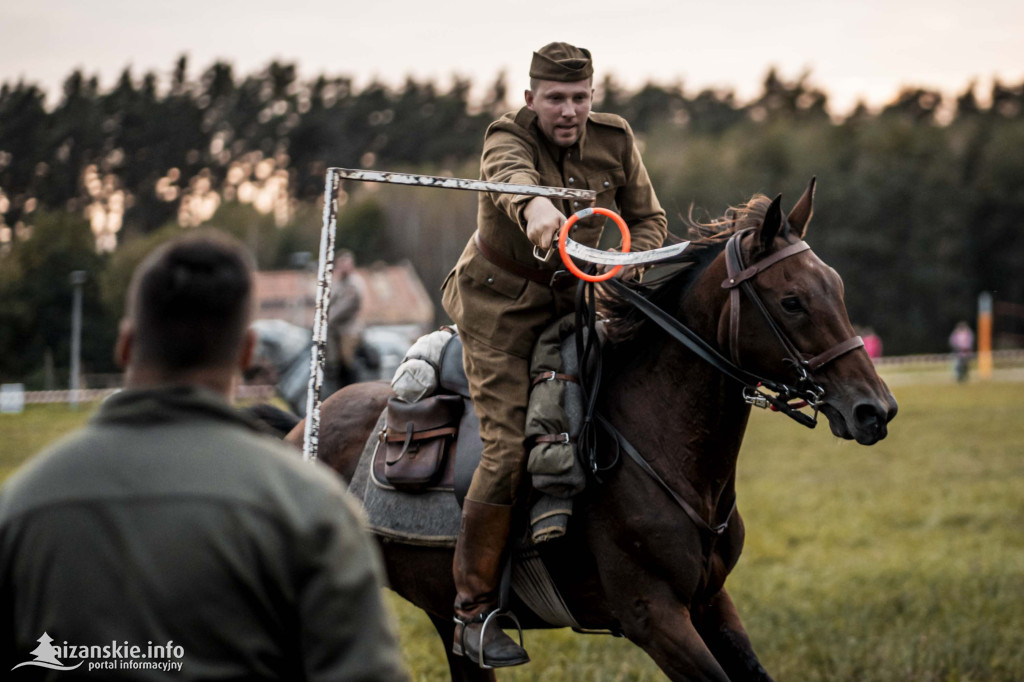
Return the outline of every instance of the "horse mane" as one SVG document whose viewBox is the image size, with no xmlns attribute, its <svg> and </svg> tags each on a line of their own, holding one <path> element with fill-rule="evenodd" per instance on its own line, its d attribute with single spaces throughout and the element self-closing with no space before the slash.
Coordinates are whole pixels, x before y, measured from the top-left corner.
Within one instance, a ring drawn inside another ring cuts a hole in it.
<svg viewBox="0 0 1024 682">
<path fill-rule="evenodd" d="M 747 201 L 737 206 L 730 206 L 722 216 L 703 222 L 693 219 L 693 206 L 683 220 L 691 243 L 682 255 L 669 266 L 679 268 L 676 272 L 642 288 L 639 292 L 660 307 L 671 309 L 666 303 L 673 300 L 678 301 L 701 273 L 722 250 L 730 237 L 737 232 L 749 228 L 758 228 L 763 222 L 772 200 L 762 194 L 756 194 Z M 637 311 L 633 305 L 609 287 L 602 285 L 598 302 L 599 316 L 603 318 L 608 341 L 614 345 L 624 343 L 635 338 L 648 319 Z"/>
</svg>

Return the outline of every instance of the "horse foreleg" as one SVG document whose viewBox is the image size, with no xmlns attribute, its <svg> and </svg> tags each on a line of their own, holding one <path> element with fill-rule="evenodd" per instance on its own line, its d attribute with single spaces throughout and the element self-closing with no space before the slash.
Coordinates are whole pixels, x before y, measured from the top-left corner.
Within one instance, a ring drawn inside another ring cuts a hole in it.
<svg viewBox="0 0 1024 682">
<path fill-rule="evenodd" d="M 620 618 L 625 636 L 642 648 L 672 681 L 729 682 L 729 678 L 701 637 L 692 623 L 688 609 L 668 595 L 661 595 L 657 598 L 638 598 L 634 600 L 627 617 Z"/>
<path fill-rule="evenodd" d="M 442 640 L 447 658 L 452 682 L 495 682 L 496 680 L 493 670 L 483 670 L 464 656 L 458 656 L 452 653 L 452 647 L 454 632 L 453 619 L 430 615 L 430 619 Z"/>
<path fill-rule="evenodd" d="M 698 630 L 711 651 L 733 681 L 771 682 L 771 678 L 759 662 L 734 604 L 726 591 L 722 589 L 701 612 L 697 622 Z"/>
</svg>

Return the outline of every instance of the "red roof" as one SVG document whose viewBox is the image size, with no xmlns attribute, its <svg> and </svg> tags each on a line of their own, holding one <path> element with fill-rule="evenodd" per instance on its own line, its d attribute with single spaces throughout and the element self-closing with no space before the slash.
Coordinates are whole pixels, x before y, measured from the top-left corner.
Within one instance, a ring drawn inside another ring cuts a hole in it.
<svg viewBox="0 0 1024 682">
<path fill-rule="evenodd" d="M 434 310 L 431 300 L 411 263 L 404 261 L 396 265 L 377 264 L 364 268 L 356 268 L 353 276 L 362 293 L 362 303 L 359 317 L 367 326 L 417 324 L 429 328 L 433 326 Z M 312 327 L 315 309 L 317 280 L 315 272 L 291 270 L 257 272 L 255 278 L 255 291 L 258 319 L 279 319 L 307 327 Z"/>
</svg>

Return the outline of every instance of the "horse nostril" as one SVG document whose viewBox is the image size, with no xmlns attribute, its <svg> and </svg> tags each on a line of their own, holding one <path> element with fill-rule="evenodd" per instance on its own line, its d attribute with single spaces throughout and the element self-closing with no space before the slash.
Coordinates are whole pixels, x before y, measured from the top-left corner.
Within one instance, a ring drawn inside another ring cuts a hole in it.
<svg viewBox="0 0 1024 682">
<path fill-rule="evenodd" d="M 854 416 L 856 423 L 862 427 L 867 428 L 883 425 L 887 422 L 880 407 L 874 403 L 870 402 L 858 403 L 854 410 Z"/>
</svg>

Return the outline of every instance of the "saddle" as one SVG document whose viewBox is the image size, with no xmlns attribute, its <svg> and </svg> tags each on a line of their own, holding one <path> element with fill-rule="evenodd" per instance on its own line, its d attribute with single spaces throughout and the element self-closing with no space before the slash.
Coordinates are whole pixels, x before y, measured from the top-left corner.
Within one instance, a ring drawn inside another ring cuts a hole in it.
<svg viewBox="0 0 1024 682">
<path fill-rule="evenodd" d="M 363 504 L 369 529 L 384 539 L 426 547 L 454 547 L 460 529 L 460 508 L 482 454 L 478 418 L 470 396 L 462 361 L 462 342 L 456 334 L 443 347 L 440 356 L 427 359 L 437 367 L 437 384 L 429 394 L 407 403 L 392 397 L 376 424 L 348 488 Z M 580 627 L 558 592 L 536 548 L 536 543 L 564 536 L 572 510 L 572 499 L 534 492 L 530 499 L 528 532 L 512 545 L 511 589 L 525 605 L 545 622 L 558 627 Z M 419 392 L 422 376 L 409 384 Z M 556 382 L 547 382 L 543 385 L 553 388 Z M 545 452 L 549 454 L 551 443 L 546 443 Z M 539 476 L 533 475 L 535 486 Z"/>
<path fill-rule="evenodd" d="M 478 416 L 469 395 L 468 381 L 464 371 L 462 341 L 453 328 L 445 327 L 417 342 L 396 374 L 394 385 L 399 397 L 389 399 L 372 457 L 371 478 L 376 486 L 406 493 L 453 491 L 460 507 L 482 455 Z M 534 378 L 524 431 L 531 448 L 526 466 L 535 490 L 530 517 L 535 542 L 562 536 L 571 513 L 571 498 L 583 489 L 586 477 L 575 453 L 575 435 L 579 433 L 583 418 L 582 393 L 574 376 L 577 372 L 573 341 L 574 321 L 571 314 L 551 325 L 540 337 L 530 365 Z M 424 379 L 425 367 L 431 376 Z"/>
</svg>

